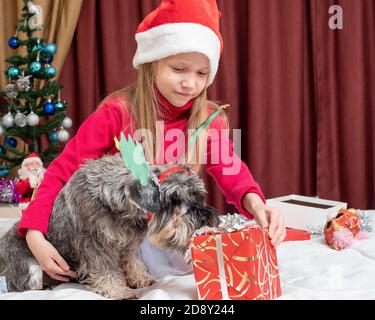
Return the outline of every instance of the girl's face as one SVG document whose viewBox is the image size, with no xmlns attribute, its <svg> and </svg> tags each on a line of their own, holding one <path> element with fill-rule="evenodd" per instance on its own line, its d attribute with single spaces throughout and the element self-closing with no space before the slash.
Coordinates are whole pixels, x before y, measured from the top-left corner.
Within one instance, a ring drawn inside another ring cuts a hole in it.
<svg viewBox="0 0 375 320">
<path fill-rule="evenodd" d="M 182 53 L 159 60 L 156 65 L 156 73 L 155 80 L 157 88 L 164 97 L 173 105 L 177 107 L 181 107 L 191 100 L 198 96 L 203 90 L 205 88 L 210 70 L 209 60 L 204 54 L 194 52 L 192 53 Z"/>
</svg>

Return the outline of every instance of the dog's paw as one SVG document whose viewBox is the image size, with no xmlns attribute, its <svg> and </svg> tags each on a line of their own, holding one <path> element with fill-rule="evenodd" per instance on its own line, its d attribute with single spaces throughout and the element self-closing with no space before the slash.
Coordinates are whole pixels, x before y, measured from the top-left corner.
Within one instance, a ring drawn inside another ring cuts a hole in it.
<svg viewBox="0 0 375 320">
<path fill-rule="evenodd" d="M 128 290 L 115 291 L 107 292 L 104 296 L 111 299 L 116 300 L 125 300 L 138 299 L 139 297 L 137 293 L 136 293 L 132 290 L 128 289 Z"/>
<path fill-rule="evenodd" d="M 141 288 L 145 288 L 150 286 L 156 282 L 155 278 L 150 275 L 146 273 L 144 274 L 137 276 L 139 277 L 131 278 L 127 277 L 127 284 L 128 284 L 130 288 L 136 289 Z"/>
</svg>

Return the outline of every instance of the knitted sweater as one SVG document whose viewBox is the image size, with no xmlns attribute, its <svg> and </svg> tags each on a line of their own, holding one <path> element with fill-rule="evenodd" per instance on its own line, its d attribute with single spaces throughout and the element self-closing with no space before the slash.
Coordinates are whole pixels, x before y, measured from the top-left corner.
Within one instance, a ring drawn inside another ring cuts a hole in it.
<svg viewBox="0 0 375 320">
<path fill-rule="evenodd" d="M 124 107 L 124 101 L 117 98 L 107 98 L 99 107 L 80 127 L 77 133 L 68 143 L 61 154 L 50 164 L 38 189 L 36 196 L 23 213 L 18 229 L 20 235 L 25 236 L 28 229 L 37 229 L 47 236 L 49 219 L 52 211 L 53 204 L 59 192 L 79 167 L 88 159 L 97 159 L 107 154 L 116 154 L 117 150 L 114 141 L 115 136 L 120 140 L 120 131 L 124 132 L 126 137 L 130 133 L 130 124 L 135 122 L 128 108 Z M 252 218 L 251 214 L 242 206 L 241 201 L 244 195 L 249 192 L 258 194 L 265 203 L 265 199 L 259 186 L 254 180 L 251 173 L 245 163 L 243 163 L 233 151 L 233 142 L 223 134 L 207 138 L 207 162 L 204 166 L 208 173 L 214 178 L 225 197 L 228 203 L 232 204 L 245 216 Z M 182 107 L 175 107 L 159 94 L 158 98 L 161 118 L 164 122 L 164 133 L 171 129 L 179 129 L 185 132 L 192 104 L 192 100 Z M 231 167 L 230 159 L 238 161 L 240 169 L 238 173 L 232 175 L 225 172 L 225 168 Z M 209 129 L 226 129 L 222 118 L 220 114 L 210 125 Z M 220 151 L 213 155 L 212 146 L 220 146 L 219 151 L 224 147 L 229 149 L 229 158 L 223 159 Z M 164 144 L 165 156 L 175 140 L 164 136 Z M 165 161 L 165 159 L 157 159 L 158 163 Z"/>
</svg>

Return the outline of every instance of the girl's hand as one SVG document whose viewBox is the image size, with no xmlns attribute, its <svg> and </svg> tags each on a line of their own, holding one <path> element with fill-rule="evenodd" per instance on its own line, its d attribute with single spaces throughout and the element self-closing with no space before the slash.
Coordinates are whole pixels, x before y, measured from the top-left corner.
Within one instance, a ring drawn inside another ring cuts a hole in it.
<svg viewBox="0 0 375 320">
<path fill-rule="evenodd" d="M 42 269 L 52 278 L 64 282 L 68 282 L 72 278 L 76 278 L 76 273 L 70 270 L 69 266 L 66 262 L 61 256 L 51 243 L 46 240 L 41 232 L 37 230 L 29 229 L 26 235 L 26 240 L 29 247 Z"/>
<path fill-rule="evenodd" d="M 271 244 L 276 247 L 285 239 L 286 233 L 284 218 L 280 210 L 276 208 L 266 206 L 258 195 L 253 193 L 247 193 L 243 198 L 242 203 L 244 208 L 248 210 L 252 214 L 259 225 L 263 228 L 269 227 L 269 235 L 271 240 Z"/>
</svg>

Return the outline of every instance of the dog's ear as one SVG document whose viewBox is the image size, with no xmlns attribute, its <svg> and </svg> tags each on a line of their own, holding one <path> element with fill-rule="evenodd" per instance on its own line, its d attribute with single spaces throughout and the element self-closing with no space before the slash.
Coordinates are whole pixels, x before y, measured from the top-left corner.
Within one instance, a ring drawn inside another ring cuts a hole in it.
<svg viewBox="0 0 375 320">
<path fill-rule="evenodd" d="M 198 228 L 205 226 L 216 227 L 219 225 L 219 217 L 220 213 L 215 209 L 213 207 L 201 205 L 193 205 L 188 208 L 188 209 L 186 213 L 193 222 L 194 220 L 195 227 Z"/>
<path fill-rule="evenodd" d="M 155 182 L 151 180 L 146 186 L 142 186 L 139 180 L 133 180 L 129 185 L 129 193 L 130 199 L 136 206 L 145 211 L 148 211 L 154 213 L 159 212 L 161 203 L 160 200 L 160 195 L 159 186 Z"/>
</svg>

